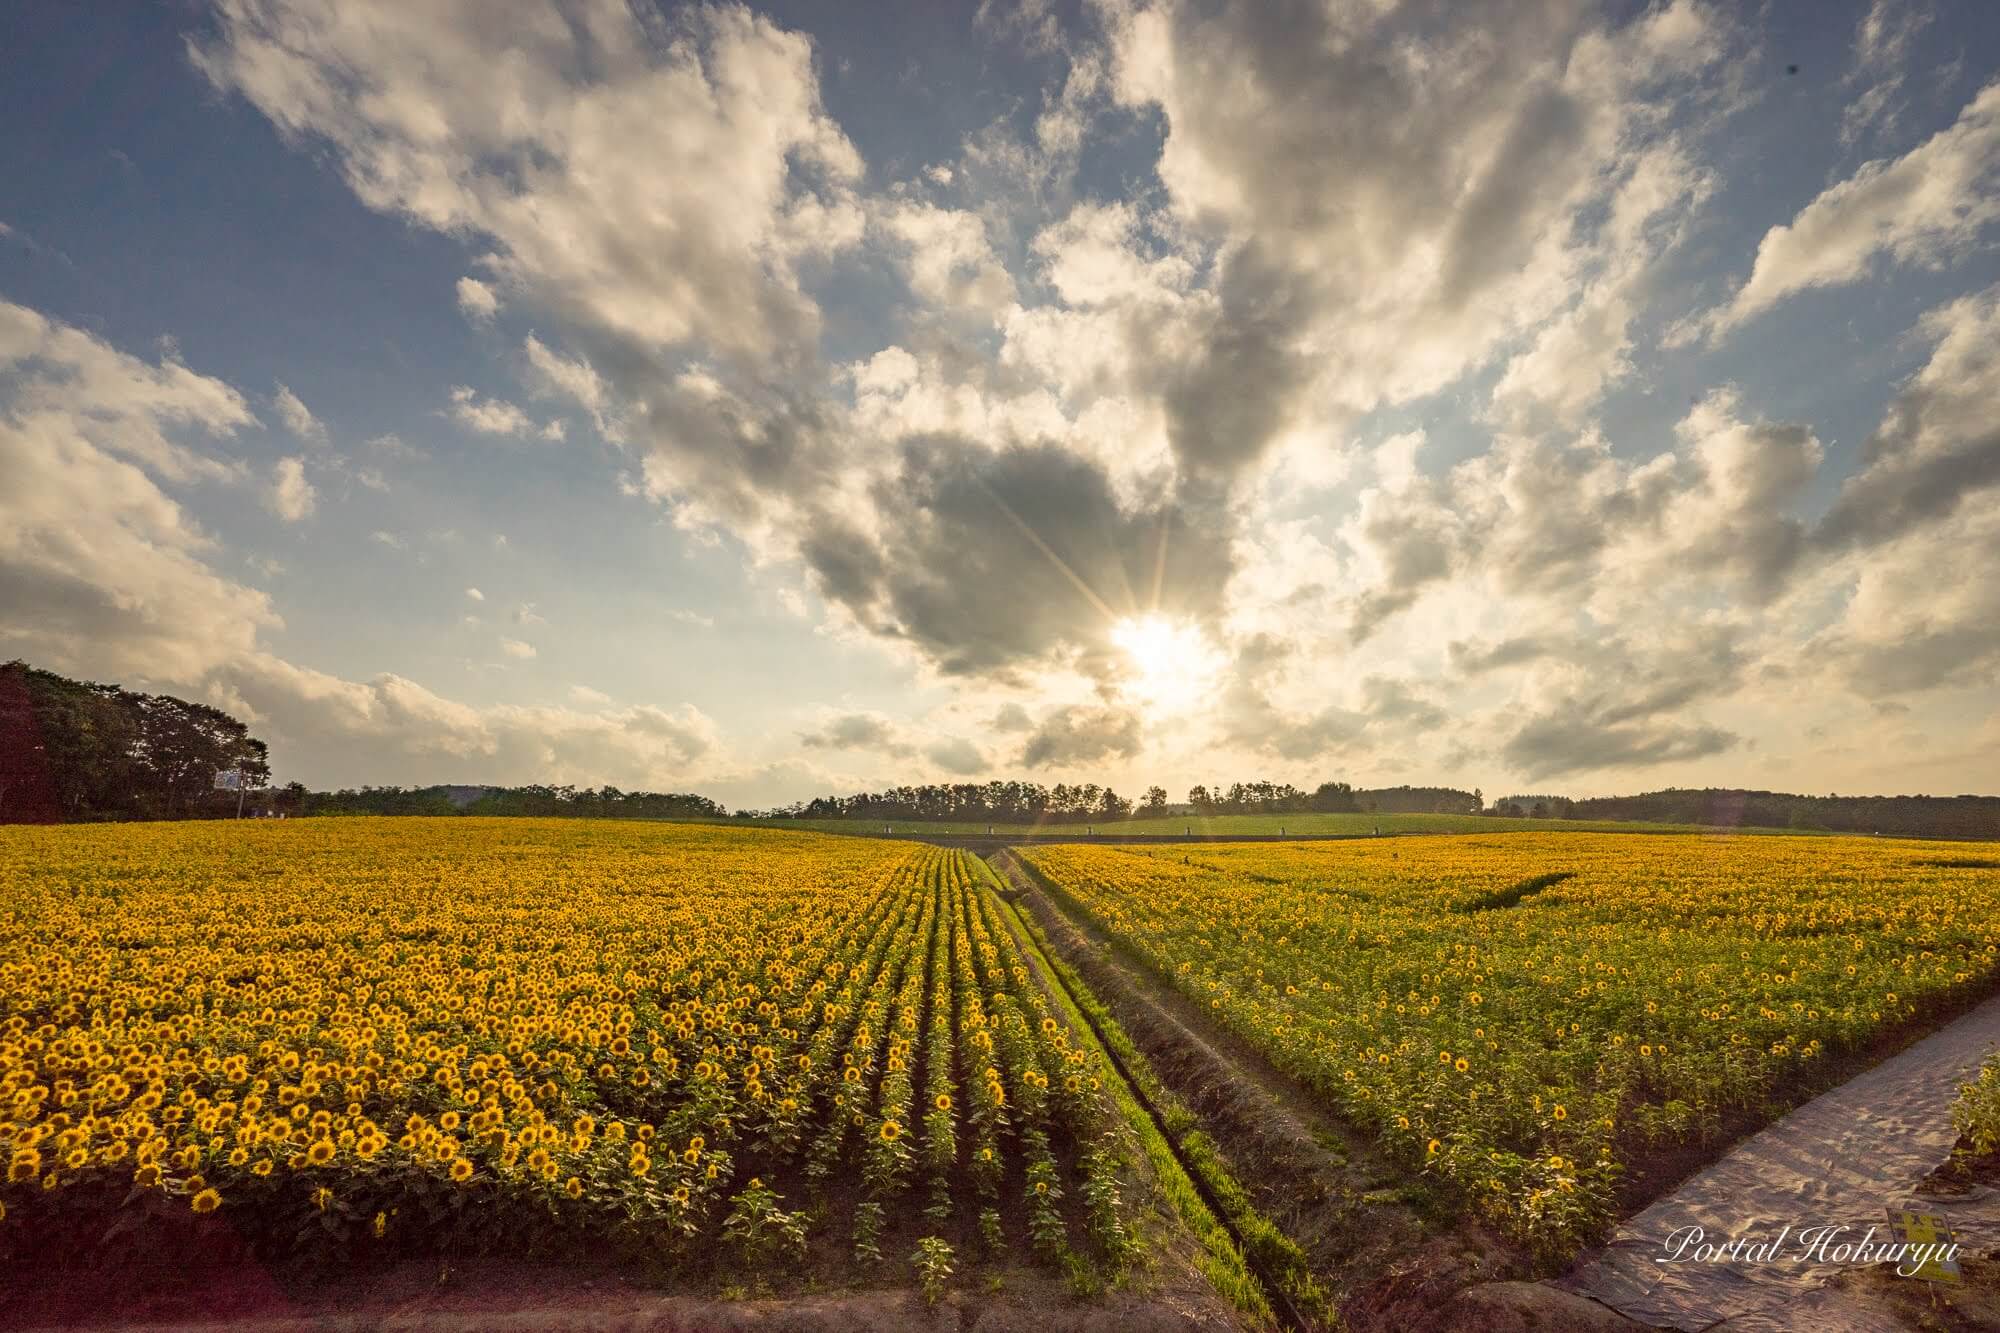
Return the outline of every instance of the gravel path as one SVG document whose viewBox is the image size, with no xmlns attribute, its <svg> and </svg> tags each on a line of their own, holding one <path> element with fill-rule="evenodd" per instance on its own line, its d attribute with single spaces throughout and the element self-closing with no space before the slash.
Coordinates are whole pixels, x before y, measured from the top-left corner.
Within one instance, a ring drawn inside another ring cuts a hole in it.
<svg viewBox="0 0 2000 1333">
<path fill-rule="evenodd" d="M 1828 1251 L 1875 1229 L 1872 1244 L 1894 1243 L 1884 1209 L 1909 1203 L 1917 1186 L 1948 1158 L 1957 1137 L 1949 1113 L 1958 1087 L 2000 1044 L 2000 997 L 1992 998 L 1943 1029 L 1779 1120 L 1622 1225 L 1608 1246 L 1582 1259 L 1555 1285 L 1593 1298 L 1639 1321 L 1675 1329 L 1786 1330 L 1809 1327 L 1816 1333 L 1879 1333 L 1881 1315 L 1850 1307 L 1828 1281 L 1859 1262 Z M 1926 1202 L 1925 1210 L 1944 1213 L 1962 1245 L 1979 1254 L 2000 1245 L 2000 1190 L 1984 1187 Z M 1699 1262 L 1693 1245 L 1744 1241 L 1744 1249 L 1781 1240 L 1768 1262 L 1739 1259 Z M 1820 1248 L 1807 1228 L 1851 1227 Z M 1686 1237 L 1680 1262 L 1663 1262 Z"/>
</svg>

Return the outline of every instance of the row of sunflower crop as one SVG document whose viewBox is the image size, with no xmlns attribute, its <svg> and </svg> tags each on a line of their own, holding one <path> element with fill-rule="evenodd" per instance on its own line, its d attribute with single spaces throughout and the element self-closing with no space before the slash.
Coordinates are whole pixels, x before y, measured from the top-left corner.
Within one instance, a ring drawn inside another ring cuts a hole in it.
<svg viewBox="0 0 2000 1333">
<path fill-rule="evenodd" d="M 848 1240 L 865 1258 L 922 1173 L 931 1227 L 974 1226 L 1000 1246 L 1007 1209 L 1054 1258 L 1070 1248 L 1061 1187 L 1103 1172 L 1101 1074 L 1052 1017 L 963 854 L 899 843 L 706 827 L 515 820 L 334 820 L 0 830 L 0 1252 L 45 1248 L 103 1234 L 107 1217 L 170 1218 L 226 1211 L 239 1231 L 280 1251 L 305 1243 L 337 1254 L 622 1243 L 638 1254 L 695 1256 L 717 1237 L 753 1257 L 806 1248 L 809 1201 L 860 1196 Z"/>
<path fill-rule="evenodd" d="M 1830 1059 L 1923 1023 L 2000 977 L 2000 878 L 1958 846 L 1867 839 L 1523 833 L 1337 843 L 1156 849 L 1049 846 L 1028 855 L 1062 898 L 1133 948 L 1217 1021 L 1377 1136 L 1390 1154 L 1535 1250 L 1561 1256 L 1600 1232 L 1616 1210 L 1620 1178 L 1660 1148 L 1717 1145 L 1730 1129 L 1769 1116 L 1823 1079 Z"/>
</svg>

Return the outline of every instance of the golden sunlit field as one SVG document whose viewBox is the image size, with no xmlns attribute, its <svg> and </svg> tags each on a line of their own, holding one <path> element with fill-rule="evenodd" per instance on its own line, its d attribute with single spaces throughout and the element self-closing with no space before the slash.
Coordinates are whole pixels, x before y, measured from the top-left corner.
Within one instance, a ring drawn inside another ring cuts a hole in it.
<svg viewBox="0 0 2000 1333">
<path fill-rule="evenodd" d="M 1114 1257 L 1124 1241 L 1110 1158 L 1101 1148 L 1100 1070 L 1050 1014 L 966 855 L 907 843 L 597 821 L 358 819 L 0 829 L 0 1252 L 94 1243 L 121 1217 L 129 1235 L 223 1222 L 270 1254 L 352 1262 L 419 1252 L 573 1253 L 599 1245 L 669 1268 L 711 1251 L 752 1266 L 803 1260 L 810 1244 L 869 1265 L 893 1240 L 902 1272 L 917 1236 L 948 1272 L 951 1251 L 1032 1250 L 1051 1260 Z"/>
<path fill-rule="evenodd" d="M 1710 1146 L 1814 1085 L 1828 1061 L 1933 1018 L 1992 985 L 2000 968 L 2000 883 L 1990 847 L 1853 838 L 1645 837 L 1563 832 L 1263 846 L 1169 848 L 1043 847 L 1024 853 L 1061 899 L 1121 940 L 1214 1019 L 1374 1135 L 1393 1158 L 1525 1245 L 1549 1255 L 1571 1252 L 1614 1215 L 1621 1178 L 1663 1150 Z"/>
<path fill-rule="evenodd" d="M 413 1258 L 600 1259 L 657 1283 L 794 1292 L 880 1282 L 942 1292 L 954 1272 L 1031 1256 L 1077 1292 L 1101 1291 L 1131 1274 L 1200 1271 L 1255 1324 L 1281 1291 L 1306 1327 L 1366 1285 L 1308 1258 L 1259 1208 L 1285 1205 L 1242 1120 L 1202 1120 L 1159 1083 L 1108 1010 L 1076 972 L 1077 942 L 1052 943 L 1015 912 L 1050 898 L 1131 953 L 1148 988 L 1233 1040 L 1236 1064 L 1192 1079 L 1152 1023 L 1146 1039 L 1193 1095 L 1244 1076 L 1254 1047 L 1315 1114 L 1332 1113 L 1358 1163 L 1323 1205 L 1365 1232 L 1381 1208 L 1421 1208 L 1434 1235 L 1482 1222 L 1544 1267 L 1575 1253 L 1633 1205 L 1633 1180 L 1661 1162 L 1693 1163 L 2000 982 L 2000 881 L 1991 847 L 1868 839 L 1605 835 L 1573 831 L 1177 847 L 1041 846 L 1021 852 L 1049 894 L 1003 857 L 1009 891 L 971 853 L 906 842 L 703 825 L 600 820 L 356 818 L 9 828 L 0 837 L 0 1263 L 16 1275 L 81 1255 L 181 1255 L 230 1235 L 263 1263 L 306 1277 L 391 1267 Z M 1955 1110 L 1974 1147 L 1993 1136 L 1990 1072 Z"/>
</svg>

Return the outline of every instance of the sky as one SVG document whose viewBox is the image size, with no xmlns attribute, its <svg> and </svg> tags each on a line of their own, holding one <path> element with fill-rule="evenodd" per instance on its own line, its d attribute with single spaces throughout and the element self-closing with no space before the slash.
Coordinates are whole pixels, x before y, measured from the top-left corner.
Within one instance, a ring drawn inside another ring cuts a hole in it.
<svg viewBox="0 0 2000 1333">
<path fill-rule="evenodd" d="M 701 792 L 740 808 L 908 781 L 1103 781 L 1126 793 L 1259 778 L 1590 795 L 1708 784 L 1839 794 L 2000 791 L 2000 8 L 1977 0 L 1838 4 L 1129 0 L 654 5 L 643 0 L 175 0 L 17 9 L 0 77 L 0 657 L 219 704 L 270 743 L 275 778 L 314 785 L 553 782 Z"/>
</svg>

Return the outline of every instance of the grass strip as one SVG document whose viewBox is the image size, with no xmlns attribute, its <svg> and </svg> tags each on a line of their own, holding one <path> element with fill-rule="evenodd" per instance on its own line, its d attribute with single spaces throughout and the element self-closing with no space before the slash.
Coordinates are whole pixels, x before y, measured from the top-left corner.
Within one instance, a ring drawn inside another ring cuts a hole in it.
<svg viewBox="0 0 2000 1333">
<path fill-rule="evenodd" d="M 1229 1226 L 1211 1208 L 1152 1113 L 1140 1101 L 1125 1078 L 1115 1076 L 1106 1081 L 1113 1102 L 1139 1140 L 1170 1203 L 1204 1248 L 1199 1267 L 1219 1294 L 1262 1327 L 1270 1327 L 1278 1321 L 1263 1286 L 1251 1269 Z M 1053 988 L 1053 997 L 1079 1039 L 1090 1044 L 1114 1073 L 1120 1065 L 1108 1055 L 1094 1026 L 1078 1008 L 1077 994 L 1095 1006 L 1095 997 L 1077 989 L 1081 980 L 1062 976 L 1061 966 L 1036 930 L 1004 895 L 994 892 L 1002 912 L 1020 931 L 1023 944 L 1036 952 L 1045 969 L 1064 983 Z M 975 858 L 991 884 L 994 877 L 981 858 Z"/>
<path fill-rule="evenodd" d="M 1051 945 L 1035 919 L 1003 899 L 1027 938 L 1062 985 L 1064 1005 L 1075 1023 L 1085 1021 L 1073 1012 L 1079 1008 L 1088 1018 L 1086 1026 L 1115 1057 L 1115 1065 L 1157 1115 L 1155 1134 L 1164 1134 L 1178 1165 L 1198 1181 L 1206 1197 L 1229 1222 L 1248 1264 L 1281 1292 L 1295 1312 L 1326 1328 L 1340 1324 L 1336 1303 L 1312 1276 L 1310 1261 L 1301 1248 L 1253 1204 L 1247 1192 L 1227 1166 L 1215 1141 L 1201 1129 L 1199 1117 L 1162 1082 L 1110 1010 Z"/>
</svg>

